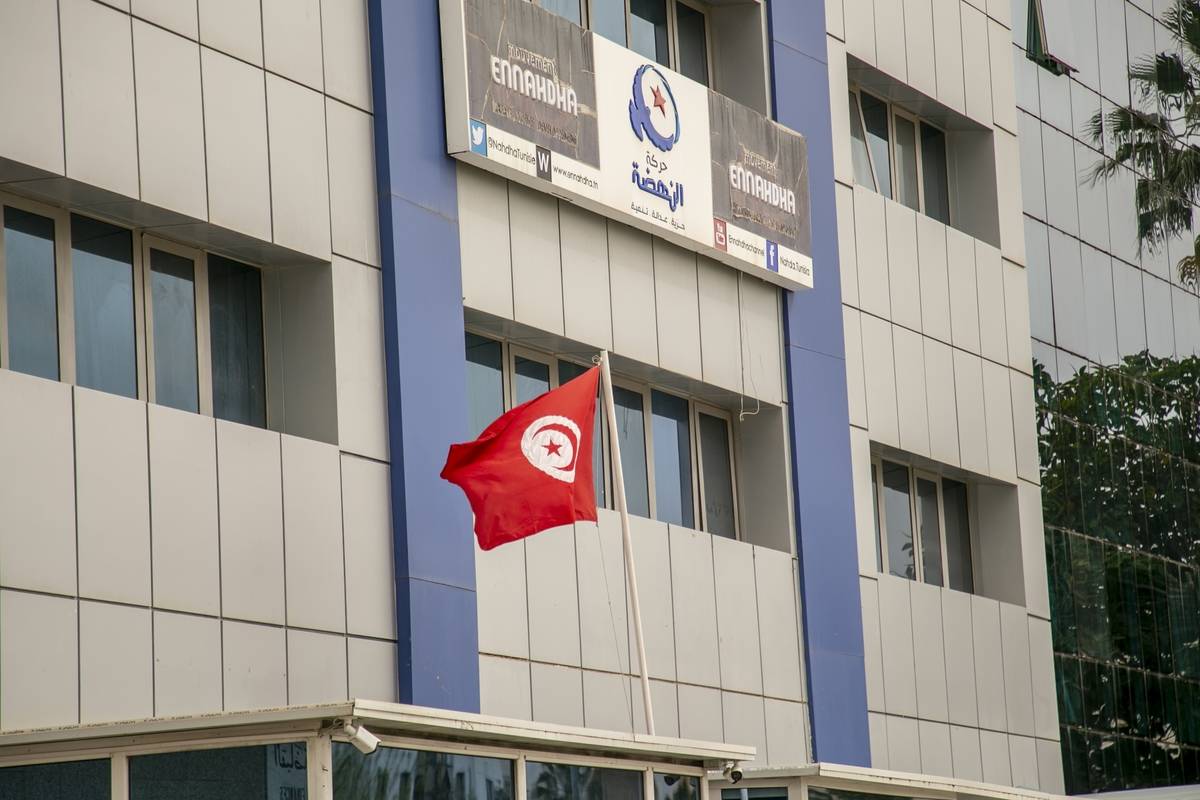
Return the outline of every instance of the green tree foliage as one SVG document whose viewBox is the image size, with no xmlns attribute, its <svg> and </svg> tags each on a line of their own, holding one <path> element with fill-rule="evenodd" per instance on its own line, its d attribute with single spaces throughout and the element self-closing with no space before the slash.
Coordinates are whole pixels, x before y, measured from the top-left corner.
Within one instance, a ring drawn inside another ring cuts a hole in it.
<svg viewBox="0 0 1200 800">
<path fill-rule="evenodd" d="M 1107 113 L 1097 112 L 1088 123 L 1088 132 L 1098 148 L 1111 144 L 1111 155 L 1102 159 L 1090 170 L 1092 183 L 1112 177 L 1121 166 L 1132 168 L 1136 172 L 1135 202 L 1139 248 L 1157 252 L 1172 239 L 1187 237 L 1192 240 L 1191 251 L 1176 264 L 1181 280 L 1195 289 L 1200 272 L 1200 236 L 1192 237 L 1193 206 L 1200 202 L 1200 115 L 1197 93 L 1200 89 L 1200 0 L 1177 0 L 1176 5 L 1162 16 L 1168 30 L 1172 32 L 1177 49 L 1143 57 L 1131 66 L 1130 75 L 1134 103 Z"/>
</svg>

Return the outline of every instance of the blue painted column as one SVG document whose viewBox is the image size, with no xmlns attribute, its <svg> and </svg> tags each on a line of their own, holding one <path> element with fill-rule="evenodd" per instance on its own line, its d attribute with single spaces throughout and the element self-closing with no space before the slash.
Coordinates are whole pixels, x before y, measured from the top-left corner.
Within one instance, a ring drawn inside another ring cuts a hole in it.
<svg viewBox="0 0 1200 800">
<path fill-rule="evenodd" d="M 455 164 L 446 154 L 438 5 L 434 0 L 369 0 L 369 13 L 380 234 L 383 271 L 383 298 L 397 606 L 399 693 L 401 702 L 465 711 L 479 710 L 478 642 L 473 539 L 469 509 L 456 488 L 438 478 L 450 443 L 467 439 L 466 373 Z"/>
<path fill-rule="evenodd" d="M 794 492 L 808 689 L 814 757 L 816 761 L 870 766 L 865 670 L 851 461 L 837 231 L 824 3 L 811 0 L 774 0 L 768 5 L 775 119 L 806 136 L 809 160 L 815 288 L 806 292 L 785 292 L 784 320 Z"/>
</svg>

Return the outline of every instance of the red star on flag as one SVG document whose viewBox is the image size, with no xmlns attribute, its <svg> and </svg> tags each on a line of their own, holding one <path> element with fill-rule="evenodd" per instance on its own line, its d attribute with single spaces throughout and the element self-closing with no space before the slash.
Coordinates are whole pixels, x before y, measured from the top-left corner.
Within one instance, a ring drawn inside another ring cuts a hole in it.
<svg viewBox="0 0 1200 800">
<path fill-rule="evenodd" d="M 553 441 L 543 446 L 547 452 L 548 455 L 559 455 L 561 450 L 561 444 Z"/>
</svg>

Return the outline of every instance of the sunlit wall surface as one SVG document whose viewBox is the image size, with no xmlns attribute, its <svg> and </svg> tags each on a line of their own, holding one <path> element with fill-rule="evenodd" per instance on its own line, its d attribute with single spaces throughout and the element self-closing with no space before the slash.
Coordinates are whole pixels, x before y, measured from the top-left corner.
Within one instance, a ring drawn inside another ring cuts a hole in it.
<svg viewBox="0 0 1200 800">
<path fill-rule="evenodd" d="M 1134 172 L 1121 167 L 1107 180 L 1091 181 L 1095 165 L 1116 153 L 1109 137 L 1094 138 L 1090 125 L 1095 115 L 1128 105 L 1154 109 L 1129 80 L 1130 65 L 1178 48 L 1164 19 L 1173 2 L 1099 0 L 1071 5 L 1071 40 L 1063 50 L 1075 72 L 1059 76 L 1026 58 L 1029 0 L 1012 0 L 1031 325 L 1036 382 L 1046 548 L 1066 789 L 1073 793 L 1200 782 L 1200 475 L 1200 436 L 1197 403 L 1200 386 L 1200 301 L 1176 265 L 1193 245 L 1188 234 L 1157 248 L 1139 247 Z M 1045 34 L 1053 51 L 1062 44 L 1052 27 Z"/>
</svg>

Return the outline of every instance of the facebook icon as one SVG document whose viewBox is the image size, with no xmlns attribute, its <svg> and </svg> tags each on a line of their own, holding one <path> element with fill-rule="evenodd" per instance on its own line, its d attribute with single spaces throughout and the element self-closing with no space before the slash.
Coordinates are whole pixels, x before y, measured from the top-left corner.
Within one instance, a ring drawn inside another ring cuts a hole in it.
<svg viewBox="0 0 1200 800">
<path fill-rule="evenodd" d="M 778 253 L 778 244 L 768 240 L 766 243 L 766 265 L 769 270 L 777 273 L 779 272 Z"/>
</svg>

